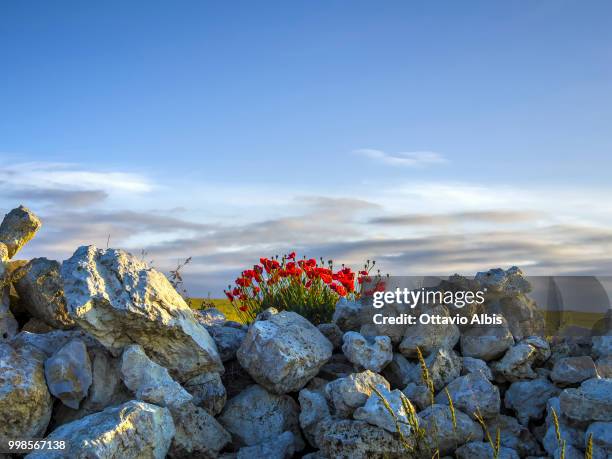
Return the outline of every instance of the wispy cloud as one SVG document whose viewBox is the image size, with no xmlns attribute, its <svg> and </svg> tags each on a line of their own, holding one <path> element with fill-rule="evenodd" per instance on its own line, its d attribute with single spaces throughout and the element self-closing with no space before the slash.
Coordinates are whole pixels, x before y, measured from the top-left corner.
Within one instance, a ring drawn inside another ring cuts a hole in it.
<svg viewBox="0 0 612 459">
<path fill-rule="evenodd" d="M 386 165 L 412 167 L 418 167 L 430 165 L 447 163 L 449 161 L 438 153 L 429 151 L 400 152 L 392 154 L 381 150 L 373 149 L 358 149 L 353 151 L 354 154 L 366 157 Z"/>
<path fill-rule="evenodd" d="M 384 225 L 411 226 L 430 226 L 475 223 L 494 223 L 501 224 L 518 223 L 536 219 L 543 216 L 536 212 L 526 211 L 504 211 L 491 210 L 487 211 L 462 212 L 441 214 L 413 214 L 397 215 L 372 218 L 369 222 L 373 224 Z"/>
</svg>

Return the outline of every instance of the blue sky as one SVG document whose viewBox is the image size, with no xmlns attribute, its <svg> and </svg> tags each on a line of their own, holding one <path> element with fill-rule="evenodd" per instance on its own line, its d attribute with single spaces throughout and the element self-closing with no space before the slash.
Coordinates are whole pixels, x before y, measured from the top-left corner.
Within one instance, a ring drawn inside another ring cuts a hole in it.
<svg viewBox="0 0 612 459">
<path fill-rule="evenodd" d="M 136 251 L 146 249 L 161 269 L 168 269 L 179 257 L 194 255 L 189 281 L 191 290 L 217 292 L 244 266 L 264 255 L 296 247 L 310 255 L 334 256 L 350 264 L 372 257 L 393 274 L 467 272 L 499 265 L 520 264 L 529 272 L 541 274 L 588 272 L 610 274 L 612 192 L 609 179 L 612 154 L 612 56 L 611 3 L 602 1 L 410 2 L 150 2 L 25 2 L 3 2 L 0 14 L 0 210 L 24 203 L 42 215 L 46 226 L 23 254 L 67 258 L 78 245 L 107 243 Z"/>
</svg>

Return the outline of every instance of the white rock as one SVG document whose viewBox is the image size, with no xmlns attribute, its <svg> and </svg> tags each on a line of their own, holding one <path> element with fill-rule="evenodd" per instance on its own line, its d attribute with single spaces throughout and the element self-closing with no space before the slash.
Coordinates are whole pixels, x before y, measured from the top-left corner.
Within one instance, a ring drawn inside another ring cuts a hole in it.
<svg viewBox="0 0 612 459">
<path fill-rule="evenodd" d="M 0 411 L 1 415 L 0 430 L 0 443 L 6 445 L 7 440 L 26 439 L 43 435 L 49 422 L 52 411 L 52 399 L 46 386 L 43 367 L 44 355 L 34 348 L 28 346 L 24 347 L 14 348 L 5 343 L 0 343 Z"/>
<path fill-rule="evenodd" d="M 526 343 L 519 343 L 508 350 L 502 359 L 492 364 L 491 367 L 496 376 L 500 377 L 504 380 L 512 382 L 524 379 L 534 379 L 538 376 L 533 370 L 531 366 L 537 355 L 536 348 Z"/>
<path fill-rule="evenodd" d="M 325 396 L 319 392 L 311 390 L 305 388 L 300 391 L 298 399 L 299 400 L 300 408 L 299 420 L 300 426 L 308 441 L 313 446 L 315 446 L 315 431 L 316 427 L 322 420 L 330 417 L 330 411 Z"/>
<path fill-rule="evenodd" d="M 108 408 L 101 412 L 95 413 L 73 422 L 64 425 L 53 431 L 46 439 L 52 441 L 64 440 L 70 447 L 64 450 L 40 451 L 25 456 L 30 459 L 85 458 L 107 459 L 118 458 L 126 459 L 147 458 L 164 459 L 176 431 L 169 411 L 165 408 L 137 401 L 130 401 L 122 405 Z"/>
<path fill-rule="evenodd" d="M 356 332 L 349 331 L 344 335 L 342 348 L 343 352 L 350 362 L 358 366 L 378 373 L 388 364 L 393 360 L 393 353 L 391 339 L 387 336 L 365 337 Z"/>
<path fill-rule="evenodd" d="M 363 321 L 363 316 L 366 312 L 366 306 L 360 301 L 351 301 L 341 296 L 335 307 L 334 313 L 332 318 L 332 322 L 339 326 L 342 331 L 359 330 Z"/>
<path fill-rule="evenodd" d="M 424 360 L 427 367 L 430 378 L 436 391 L 440 390 L 451 381 L 459 377 L 462 366 L 462 359 L 452 350 L 442 348 L 433 352 Z M 415 365 L 412 370 L 411 375 L 411 381 L 417 384 L 424 383 L 422 371 L 420 365 Z"/>
<path fill-rule="evenodd" d="M 284 311 L 277 314 L 270 315 L 269 319 L 256 321 L 250 326 L 246 337 L 237 353 L 237 357 L 242 367 L 246 369 L 253 379 L 270 391 L 279 394 L 296 391 L 305 386 L 309 380 L 316 376 L 320 369 L 331 357 L 333 346 L 318 329 L 303 317 L 293 312 Z"/>
<path fill-rule="evenodd" d="M 236 358 L 237 351 L 246 337 L 247 331 L 241 328 L 226 326 L 208 326 L 206 327 L 216 344 L 218 351 L 222 361 L 225 362 Z"/>
<path fill-rule="evenodd" d="M 64 261 L 61 270 L 68 313 L 77 324 L 96 338 L 112 352 L 118 354 L 124 346 L 136 343 L 141 344 L 152 360 L 169 369 L 174 378 L 183 381 L 206 371 L 222 371 L 222 364 L 214 342 L 204 327 L 197 322 L 192 311 L 163 274 L 151 268 L 133 256 L 121 250 L 108 249 L 104 250 L 90 246 L 79 248 L 69 260 Z"/>
<path fill-rule="evenodd" d="M 482 417 L 486 419 L 493 418 L 499 414 L 501 403 L 499 389 L 479 373 L 472 373 L 457 378 L 448 384 L 447 389 L 455 407 L 469 415 L 475 420 L 475 413 L 479 412 Z M 448 405 L 448 400 L 446 392 L 440 392 L 436 397 L 436 403 Z"/>
<path fill-rule="evenodd" d="M 11 259 L 28 241 L 32 239 L 41 226 L 41 223 L 37 216 L 24 206 L 20 206 L 6 214 L 0 226 L 0 242 L 6 244 L 8 258 Z"/>
<path fill-rule="evenodd" d="M 81 340 L 77 339 L 73 339 L 66 344 L 61 348 L 52 356 L 45 361 L 45 375 L 48 387 L 52 395 L 60 399 L 64 405 L 74 409 L 78 409 L 80 403 L 87 395 L 92 382 L 92 368 L 91 364 L 85 343 Z"/>
<path fill-rule="evenodd" d="M 9 307 L 10 301 L 8 286 L 3 288 L 0 278 L 0 342 L 10 341 L 18 332 L 18 323 L 14 317 Z"/>
<path fill-rule="evenodd" d="M 455 410 L 456 428 L 453 424 L 450 406 L 434 404 L 419 413 L 420 425 L 425 431 L 426 441 L 432 451 L 434 451 L 439 448 L 440 457 L 451 453 L 459 446 L 469 441 L 477 441 L 482 440 L 483 436 L 482 428 L 468 416 L 459 410 Z"/>
<path fill-rule="evenodd" d="M 478 359 L 471 357 L 462 357 L 462 364 L 463 362 L 462 368 L 461 375 L 465 375 L 471 373 L 478 373 L 482 374 L 485 378 L 489 380 L 493 380 L 493 375 L 490 369 L 484 360 Z"/>
<path fill-rule="evenodd" d="M 140 345 L 130 345 L 125 348 L 121 360 L 121 370 L 122 378 L 126 386 L 135 394 L 138 399 L 151 403 L 166 407 L 177 408 L 192 400 L 192 396 L 179 384 L 171 378 L 167 369 L 157 364 L 148 358 L 143 349 Z"/>
<path fill-rule="evenodd" d="M 596 421 L 603 421 L 607 422 L 612 421 L 612 379 L 600 379 L 595 378 L 584 381 L 578 389 L 566 389 L 561 392 L 560 399 L 560 404 L 561 412 L 566 416 L 574 420 L 587 422 Z"/>
<path fill-rule="evenodd" d="M 363 407 L 357 408 L 353 415 L 354 419 L 365 421 L 372 425 L 380 427 L 390 432 L 394 433 L 398 431 L 396 422 L 383 401 L 377 393 L 373 392 L 368 399 Z M 383 384 L 375 386 L 378 391 L 384 398 L 395 415 L 400 427 L 402 434 L 406 436 L 410 435 L 411 430 L 408 424 L 408 414 L 402 402 L 402 392 L 398 390 L 388 391 Z"/>
<path fill-rule="evenodd" d="M 269 440 L 273 440 L 279 435 L 286 431 L 290 431 L 294 433 L 296 440 L 296 450 L 301 450 L 304 446 L 299 427 L 299 408 L 296 402 L 289 396 L 272 394 L 259 385 L 252 385 L 238 395 L 227 402 L 222 413 L 218 418 L 221 424 L 232 434 L 234 443 L 238 446 L 253 446 Z"/>
<path fill-rule="evenodd" d="M 226 390 L 218 373 L 211 372 L 199 375 L 189 380 L 185 383 L 184 388 L 193 396 L 192 403 L 203 408 L 213 416 L 215 416 L 221 412 L 226 402 L 227 397 Z"/>
<path fill-rule="evenodd" d="M 388 389 L 390 388 L 389 383 L 381 376 L 369 370 L 362 371 L 364 372 L 350 374 L 349 376 L 337 379 L 328 383 L 325 387 L 325 394 L 334 409 L 334 415 L 345 418 L 351 417 L 356 408 L 363 406 L 372 393 L 372 386 L 381 385 Z"/>
<path fill-rule="evenodd" d="M 463 332 L 460 340 L 461 352 L 464 357 L 473 357 L 488 361 L 494 360 L 502 356 L 510 346 L 514 345 L 514 340 L 505 319 L 501 325 L 491 326 L 475 326 Z"/>
</svg>

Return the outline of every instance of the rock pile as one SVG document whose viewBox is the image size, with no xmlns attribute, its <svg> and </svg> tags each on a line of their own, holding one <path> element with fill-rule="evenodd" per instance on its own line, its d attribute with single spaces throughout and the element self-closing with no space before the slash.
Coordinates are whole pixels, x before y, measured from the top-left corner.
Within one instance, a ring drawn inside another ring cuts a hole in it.
<svg viewBox="0 0 612 459">
<path fill-rule="evenodd" d="M 23 206 L 6 215 L 0 227 L 0 441 L 38 437 L 65 441 L 69 449 L 33 452 L 26 457 L 51 458 L 279 458 L 430 458 L 436 450 L 440 457 L 471 458 L 560 457 L 564 441 L 564 458 L 583 457 L 590 439 L 594 458 L 612 457 L 612 378 L 612 335 L 548 341 L 542 337 L 542 323 L 528 294 L 530 286 L 518 268 L 480 273 L 472 280 L 453 275 L 445 289 L 488 288 L 487 311 L 507 318 L 496 326 L 372 326 L 367 304 L 340 300 L 332 323 L 315 326 L 296 313 L 269 309 L 248 326 L 229 321 L 216 309 L 193 312 L 164 276 L 124 251 L 82 246 L 64 263 L 38 258 L 25 263 L 12 258 L 41 226 L 40 220 Z M 499 432 L 500 447 L 496 454 L 488 440 Z M 448 307 L 439 306 L 436 313 L 448 316 Z"/>
</svg>

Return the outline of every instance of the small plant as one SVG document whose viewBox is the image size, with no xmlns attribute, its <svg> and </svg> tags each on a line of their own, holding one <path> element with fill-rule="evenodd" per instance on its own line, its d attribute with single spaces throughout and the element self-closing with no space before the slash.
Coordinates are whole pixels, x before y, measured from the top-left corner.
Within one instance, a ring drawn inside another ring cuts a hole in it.
<svg viewBox="0 0 612 459">
<path fill-rule="evenodd" d="M 282 257 L 260 258 L 260 263 L 245 271 L 235 280 L 235 286 L 229 286 L 225 293 L 243 322 L 248 324 L 264 309 L 271 307 L 281 310 L 293 311 L 303 316 L 315 324 L 330 322 L 339 297 L 343 297 L 353 300 L 360 297 L 362 284 L 369 284 L 372 280 L 370 273 L 376 263 L 368 260 L 361 271 L 356 273 L 344 265 L 335 271 L 332 259 L 325 262 L 322 258 L 318 261 L 313 258 L 297 260 L 295 251 Z M 384 289 L 384 284 L 377 279 L 375 288 Z M 380 278 L 379 273 L 375 279 Z"/>
<path fill-rule="evenodd" d="M 562 439 L 561 434 L 560 425 L 558 417 L 556 411 L 552 407 L 551 412 L 555 429 L 555 432 L 557 440 L 558 446 L 561 450 L 560 459 L 564 459 L 565 457 L 566 442 Z"/>
<path fill-rule="evenodd" d="M 591 433 L 588 438 L 585 453 L 585 459 L 593 459 L 593 434 Z"/>
<path fill-rule="evenodd" d="M 182 270 L 192 261 L 192 257 L 189 257 L 184 260 L 177 263 L 177 267 L 169 272 L 168 279 L 170 283 L 174 288 L 183 298 L 190 307 L 191 305 L 191 300 L 189 299 L 187 290 L 184 285 L 182 274 Z M 142 256 L 143 260 L 146 254 L 143 250 Z"/>
<path fill-rule="evenodd" d="M 420 364 L 421 370 L 421 378 L 423 382 L 429 391 L 432 406 L 435 402 L 435 393 L 433 381 L 430 376 L 425 360 L 421 351 L 418 345 L 416 349 L 417 353 L 418 360 Z"/>
<path fill-rule="evenodd" d="M 477 421 L 483 429 L 486 438 L 493 452 L 493 459 L 498 459 L 499 457 L 501 446 L 501 433 L 499 427 L 497 430 L 495 443 L 491 436 L 487 425 L 484 419 L 481 414 L 478 408 L 474 415 L 474 416 Z"/>
</svg>

